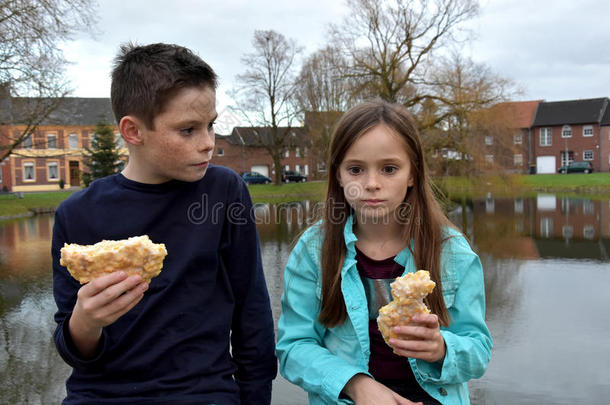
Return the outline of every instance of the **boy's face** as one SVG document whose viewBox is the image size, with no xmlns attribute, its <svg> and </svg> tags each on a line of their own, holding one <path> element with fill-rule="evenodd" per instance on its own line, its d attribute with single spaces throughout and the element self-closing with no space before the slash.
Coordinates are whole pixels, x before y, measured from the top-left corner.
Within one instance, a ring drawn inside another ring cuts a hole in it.
<svg viewBox="0 0 610 405">
<path fill-rule="evenodd" d="M 144 183 L 157 184 L 174 179 L 191 182 L 199 180 L 204 176 L 214 150 L 215 140 L 213 125 L 217 116 L 215 104 L 215 89 L 207 87 L 191 87 L 180 90 L 176 95 L 167 102 L 162 112 L 154 118 L 154 129 L 141 128 L 142 143 L 135 163 L 139 181 Z"/>
</svg>

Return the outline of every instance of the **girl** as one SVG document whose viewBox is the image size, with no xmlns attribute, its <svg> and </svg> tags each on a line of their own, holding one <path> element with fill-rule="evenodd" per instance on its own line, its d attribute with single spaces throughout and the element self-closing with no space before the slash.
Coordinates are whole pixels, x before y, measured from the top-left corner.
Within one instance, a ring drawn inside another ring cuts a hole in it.
<svg viewBox="0 0 610 405">
<path fill-rule="evenodd" d="M 285 289 L 282 298 L 282 314 L 279 321 L 277 350 L 282 375 L 308 392 L 310 404 L 411 404 L 413 400 L 425 404 L 469 404 L 467 381 L 482 376 L 489 362 L 492 342 L 484 320 L 484 287 L 481 263 L 465 239 L 451 224 L 442 211 L 431 190 L 416 124 L 404 107 L 376 99 L 351 108 L 338 122 L 330 146 L 328 186 L 323 218 L 304 233 L 290 255 L 285 271 Z M 390 339 L 391 348 L 385 344 L 376 323 L 379 308 L 391 300 L 389 284 L 396 277 L 419 269 L 428 269 L 436 287 L 425 300 L 432 314 L 414 317 L 409 324 L 394 328 L 400 339 Z"/>
</svg>

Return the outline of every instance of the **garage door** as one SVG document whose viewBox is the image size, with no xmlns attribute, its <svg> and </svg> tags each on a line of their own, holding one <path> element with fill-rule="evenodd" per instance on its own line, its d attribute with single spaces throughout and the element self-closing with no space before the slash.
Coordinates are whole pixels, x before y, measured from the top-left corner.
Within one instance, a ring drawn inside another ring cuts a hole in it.
<svg viewBox="0 0 610 405">
<path fill-rule="evenodd" d="M 269 169 L 267 165 L 254 165 L 250 168 L 252 172 L 256 172 L 265 176 L 269 176 Z"/>
<path fill-rule="evenodd" d="M 536 163 L 536 169 L 538 174 L 547 174 L 556 172 L 556 161 L 555 156 L 538 156 Z"/>
</svg>

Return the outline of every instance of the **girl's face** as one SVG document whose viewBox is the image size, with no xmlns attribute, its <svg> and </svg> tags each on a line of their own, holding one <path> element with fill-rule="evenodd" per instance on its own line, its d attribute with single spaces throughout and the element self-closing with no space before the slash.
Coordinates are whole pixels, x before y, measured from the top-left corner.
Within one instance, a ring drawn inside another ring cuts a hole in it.
<svg viewBox="0 0 610 405">
<path fill-rule="evenodd" d="M 413 179 L 410 160 L 408 156 L 406 142 L 392 130 L 383 124 L 379 124 L 360 136 L 348 149 L 339 167 L 338 180 L 343 189 L 346 200 L 355 211 L 360 221 L 369 219 L 377 224 L 384 220 L 394 221 L 397 217 L 397 210 L 405 198 L 408 187 L 413 185 Z"/>
</svg>

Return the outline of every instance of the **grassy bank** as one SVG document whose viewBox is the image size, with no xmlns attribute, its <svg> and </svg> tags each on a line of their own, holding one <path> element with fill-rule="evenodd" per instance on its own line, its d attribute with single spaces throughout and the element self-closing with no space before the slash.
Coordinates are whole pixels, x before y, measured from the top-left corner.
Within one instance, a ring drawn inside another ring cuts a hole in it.
<svg viewBox="0 0 610 405">
<path fill-rule="evenodd" d="M 567 195 L 586 195 L 592 197 L 608 197 L 610 193 L 610 173 L 594 173 L 592 174 L 573 174 L 525 175 L 491 176 L 471 178 L 459 177 L 447 177 L 434 179 L 436 184 L 446 195 L 453 197 L 463 196 L 476 197 L 484 196 L 490 193 L 495 196 L 533 195 L 539 192 L 546 192 Z"/>
<path fill-rule="evenodd" d="M 586 195 L 590 197 L 607 198 L 610 194 L 610 173 L 593 173 L 593 174 L 492 176 L 472 178 L 458 177 L 444 177 L 435 179 L 435 184 L 445 195 L 451 198 L 458 198 L 462 196 L 473 197 L 481 197 L 490 193 L 497 197 L 519 195 L 533 195 L 538 192 L 550 192 L 565 195 Z M 265 202 L 274 203 L 303 200 L 322 200 L 326 191 L 326 182 L 319 182 L 293 183 L 277 186 L 272 184 L 266 185 L 253 185 L 249 187 L 252 198 L 255 203 L 261 203 Z M 0 219 L 28 215 L 38 210 L 52 210 L 73 192 L 67 191 L 42 193 L 24 193 L 22 198 L 9 194 L 0 195 Z"/>
<path fill-rule="evenodd" d="M 52 211 L 64 200 L 69 197 L 72 193 L 71 191 L 61 191 L 57 192 L 29 193 L 24 193 L 22 199 L 13 194 L 6 194 L 0 195 L 0 218 L 19 216 L 23 216 L 34 213 L 36 211 Z"/>
</svg>

